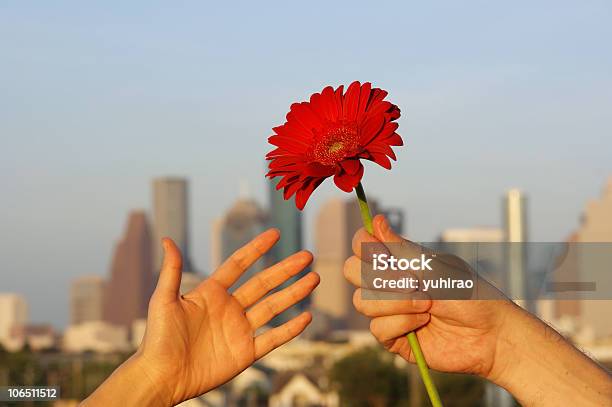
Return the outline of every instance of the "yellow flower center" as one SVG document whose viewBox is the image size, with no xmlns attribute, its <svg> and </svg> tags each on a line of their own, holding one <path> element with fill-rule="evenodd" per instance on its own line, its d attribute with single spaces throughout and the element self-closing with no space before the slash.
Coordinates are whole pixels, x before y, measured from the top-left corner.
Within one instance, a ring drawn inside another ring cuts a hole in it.
<svg viewBox="0 0 612 407">
<path fill-rule="evenodd" d="M 316 161 L 324 165 L 334 165 L 346 158 L 356 154 L 359 150 L 359 134 L 357 125 L 353 122 L 342 122 L 330 124 L 319 133 L 316 133 L 311 152 L 311 158 Z"/>
</svg>

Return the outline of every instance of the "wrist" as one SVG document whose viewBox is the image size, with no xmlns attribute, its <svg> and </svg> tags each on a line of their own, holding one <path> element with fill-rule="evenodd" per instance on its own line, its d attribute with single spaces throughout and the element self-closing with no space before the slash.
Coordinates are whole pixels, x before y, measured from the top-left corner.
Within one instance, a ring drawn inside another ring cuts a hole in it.
<svg viewBox="0 0 612 407">
<path fill-rule="evenodd" d="M 501 316 L 495 335 L 496 336 L 494 358 L 490 371 L 483 378 L 503 387 L 506 387 L 506 384 L 512 382 L 517 372 L 517 354 L 522 351 L 521 347 L 526 343 L 521 336 L 525 334 L 524 324 L 529 323 L 529 314 L 524 310 L 511 301 L 502 301 L 497 314 Z"/>
<path fill-rule="evenodd" d="M 486 378 L 509 391 L 522 405 L 554 406 L 563 405 L 603 405 L 612 396 L 609 375 L 594 362 L 565 340 L 565 338 L 544 322 L 513 303 L 509 303 L 509 307 L 504 315 L 498 334 L 494 365 L 490 373 Z"/>
<path fill-rule="evenodd" d="M 140 387 L 144 393 L 148 394 L 148 398 L 152 399 L 152 405 L 159 406 L 172 406 L 175 404 L 173 400 L 173 395 L 167 380 L 157 374 L 157 369 L 152 369 L 145 356 L 139 350 L 126 361 L 127 366 L 132 377 L 142 383 Z"/>
<path fill-rule="evenodd" d="M 122 405 L 129 406 L 133 405 L 146 406 L 154 406 L 165 407 L 173 405 L 171 397 L 166 390 L 167 387 L 160 383 L 148 373 L 145 361 L 140 354 L 136 353 L 119 366 L 104 383 L 81 404 L 83 406 L 107 406 Z"/>
</svg>

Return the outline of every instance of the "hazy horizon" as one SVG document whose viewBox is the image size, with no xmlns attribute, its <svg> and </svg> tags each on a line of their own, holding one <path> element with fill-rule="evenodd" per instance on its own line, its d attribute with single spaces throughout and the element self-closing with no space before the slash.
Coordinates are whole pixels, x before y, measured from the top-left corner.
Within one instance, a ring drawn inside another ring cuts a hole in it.
<svg viewBox="0 0 612 407">
<path fill-rule="evenodd" d="M 238 198 L 239 184 L 244 178 L 258 202 L 266 203 L 265 156 L 272 127 L 282 123 L 291 102 L 304 100 L 327 85 L 347 84 L 354 80 L 368 81 L 389 91 L 389 99 L 402 109 L 399 132 L 406 141 L 391 172 L 367 163 L 364 183 L 367 193 L 385 205 L 406 210 L 408 235 L 415 240 L 432 240 L 445 228 L 501 224 L 501 195 L 512 186 L 522 189 L 528 196 L 530 237 L 536 241 L 562 241 L 577 225 L 587 201 L 598 198 L 612 170 L 612 124 L 609 118 L 612 105 L 612 54 L 607 52 L 612 6 L 609 2 L 515 2 L 510 6 L 482 1 L 407 4 L 403 2 L 357 3 L 260 4 L 240 3 L 207 5 L 199 2 L 172 4 L 144 2 L 90 4 L 61 2 L 34 5 L 13 1 L 0 5 L 0 45 L 3 50 L 0 83 L 0 149 L 1 291 L 24 293 L 29 301 L 32 321 L 65 325 L 68 319 L 68 291 L 71 278 L 85 274 L 107 275 L 115 242 L 120 238 L 130 209 L 151 209 L 151 179 L 168 174 L 188 177 L 191 190 L 191 253 L 197 268 L 209 272 L 210 224 Z M 311 248 L 312 221 L 322 203 L 331 196 L 344 196 L 329 179 L 312 197 L 305 210 L 306 245 Z"/>
</svg>

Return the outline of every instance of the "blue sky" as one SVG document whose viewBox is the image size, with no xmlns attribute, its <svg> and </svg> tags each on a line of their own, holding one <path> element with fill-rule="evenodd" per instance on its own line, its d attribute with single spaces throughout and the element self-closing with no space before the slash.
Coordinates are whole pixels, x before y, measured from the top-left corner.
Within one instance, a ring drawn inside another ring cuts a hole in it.
<svg viewBox="0 0 612 407">
<path fill-rule="evenodd" d="M 390 100 L 401 106 L 400 132 L 407 145 L 398 151 L 399 162 L 391 173 L 368 164 L 364 183 L 371 196 L 408 211 L 408 235 L 417 240 L 434 239 L 443 228 L 500 224 L 500 197 L 508 187 L 521 187 L 529 196 L 530 233 L 534 240 L 561 240 L 575 227 L 586 201 L 597 197 L 612 169 L 612 55 L 610 48 L 612 7 L 608 1 L 428 2 L 304 2 L 244 2 L 216 3 L 194 2 L 2 2 L 0 8 L 0 291 L 21 291 L 30 299 L 32 319 L 63 325 L 67 322 L 69 281 L 77 274 L 107 274 L 114 241 L 121 235 L 128 210 L 150 207 L 150 178 L 173 173 L 191 178 L 193 254 L 198 268 L 209 270 L 209 224 L 237 198 L 240 180 L 245 179 L 260 202 L 265 199 L 264 157 L 270 128 L 281 123 L 291 102 L 305 98 L 327 85 L 363 80 L 390 91 Z M 328 183 L 314 196 L 306 210 L 307 232 L 318 207 L 328 197 L 340 194 Z"/>
</svg>

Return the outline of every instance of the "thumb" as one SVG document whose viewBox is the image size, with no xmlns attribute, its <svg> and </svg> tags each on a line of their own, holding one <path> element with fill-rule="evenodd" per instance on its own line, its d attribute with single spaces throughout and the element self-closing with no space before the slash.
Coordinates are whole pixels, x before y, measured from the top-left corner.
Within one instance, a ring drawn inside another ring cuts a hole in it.
<svg viewBox="0 0 612 407">
<path fill-rule="evenodd" d="M 391 228 L 386 218 L 382 215 L 376 215 L 373 221 L 374 236 L 382 242 L 387 243 L 401 243 L 405 241 L 405 239 L 394 232 Z"/>
<path fill-rule="evenodd" d="M 154 296 L 164 301 L 175 301 L 179 294 L 182 270 L 182 257 L 180 251 L 174 242 L 169 238 L 162 238 L 162 246 L 164 250 L 164 258 L 158 281 L 154 294 Z"/>
<path fill-rule="evenodd" d="M 376 215 L 373 221 L 374 236 L 383 243 L 392 254 L 397 257 L 409 257 L 419 255 L 424 250 L 421 246 L 398 235 L 390 226 L 386 218 L 382 215 Z"/>
</svg>

